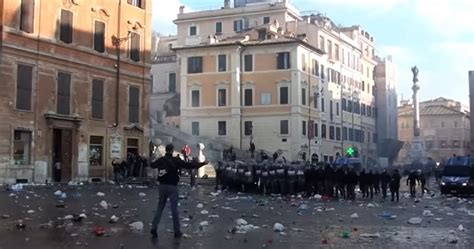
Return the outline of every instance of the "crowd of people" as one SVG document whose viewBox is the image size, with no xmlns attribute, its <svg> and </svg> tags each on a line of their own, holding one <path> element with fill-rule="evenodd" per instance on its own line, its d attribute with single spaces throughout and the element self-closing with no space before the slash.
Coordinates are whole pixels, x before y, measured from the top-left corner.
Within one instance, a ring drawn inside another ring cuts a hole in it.
<svg viewBox="0 0 474 249">
<path fill-rule="evenodd" d="M 147 177 L 147 168 L 149 167 L 147 158 L 133 153 L 128 153 L 127 158 L 121 161 L 117 159 L 112 160 L 113 172 L 113 179 L 116 183 L 124 180 L 130 177 Z"/>
<path fill-rule="evenodd" d="M 355 201 L 356 195 L 357 186 L 363 199 L 371 199 L 379 195 L 384 199 L 388 197 L 390 190 L 391 201 L 398 201 L 401 177 L 398 168 L 390 171 L 378 168 L 367 169 L 355 169 L 354 167 L 345 165 L 334 165 L 327 163 L 307 163 L 303 161 L 287 162 L 281 159 L 277 159 L 274 161 L 267 160 L 263 163 L 224 160 L 219 162 L 216 168 L 216 188 L 248 192 L 255 192 L 265 194 L 295 195 L 299 193 L 303 193 L 307 196 L 321 195 L 330 198 L 341 198 Z M 420 184 L 423 193 L 427 190 L 425 177 L 419 171 L 412 174 L 408 177 L 407 183 L 410 187 L 413 198 L 415 195 L 415 186 Z"/>
</svg>

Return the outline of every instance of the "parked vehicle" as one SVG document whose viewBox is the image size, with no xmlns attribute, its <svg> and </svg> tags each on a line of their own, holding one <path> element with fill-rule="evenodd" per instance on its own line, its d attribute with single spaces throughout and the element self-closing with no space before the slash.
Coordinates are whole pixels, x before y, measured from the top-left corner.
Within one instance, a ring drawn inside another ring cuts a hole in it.
<svg viewBox="0 0 474 249">
<path fill-rule="evenodd" d="M 470 194 L 474 193 L 474 159 L 469 156 L 456 156 L 448 159 L 443 170 L 440 185 L 440 189 L 442 194 Z"/>
</svg>

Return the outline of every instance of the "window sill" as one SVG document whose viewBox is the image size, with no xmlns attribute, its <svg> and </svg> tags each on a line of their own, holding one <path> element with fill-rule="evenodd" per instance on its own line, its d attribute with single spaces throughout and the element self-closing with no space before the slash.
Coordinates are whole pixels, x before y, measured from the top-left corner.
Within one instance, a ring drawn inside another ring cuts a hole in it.
<svg viewBox="0 0 474 249">
<path fill-rule="evenodd" d="M 33 110 L 26 110 L 16 109 L 15 107 L 14 111 L 16 112 L 25 113 L 34 113 Z"/>
</svg>

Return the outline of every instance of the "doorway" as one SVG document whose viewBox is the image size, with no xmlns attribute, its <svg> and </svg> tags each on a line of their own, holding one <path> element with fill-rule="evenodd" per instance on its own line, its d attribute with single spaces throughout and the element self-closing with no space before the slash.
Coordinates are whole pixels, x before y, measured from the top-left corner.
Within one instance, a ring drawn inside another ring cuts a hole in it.
<svg viewBox="0 0 474 249">
<path fill-rule="evenodd" d="M 52 170 L 53 182 L 69 182 L 72 178 L 72 130 L 66 129 L 53 129 L 53 141 L 52 145 L 53 151 L 52 166 Z"/>
</svg>

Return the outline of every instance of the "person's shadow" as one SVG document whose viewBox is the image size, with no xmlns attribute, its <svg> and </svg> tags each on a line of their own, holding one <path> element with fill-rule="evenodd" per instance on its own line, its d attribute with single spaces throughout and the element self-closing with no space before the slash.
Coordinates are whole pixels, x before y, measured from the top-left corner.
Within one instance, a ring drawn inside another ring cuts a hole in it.
<svg viewBox="0 0 474 249">
<path fill-rule="evenodd" d="M 154 248 L 166 248 L 168 249 L 169 247 L 168 245 L 164 245 L 164 243 L 163 242 L 161 247 L 160 246 L 159 239 L 157 238 L 151 238 L 151 243 L 156 247 Z M 171 242 L 172 249 L 180 249 L 180 239 L 174 239 Z"/>
</svg>

